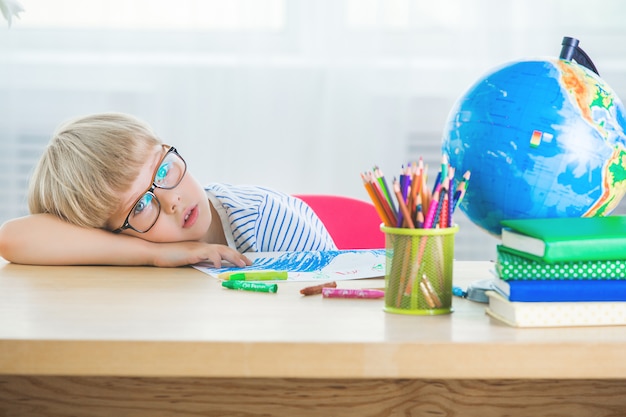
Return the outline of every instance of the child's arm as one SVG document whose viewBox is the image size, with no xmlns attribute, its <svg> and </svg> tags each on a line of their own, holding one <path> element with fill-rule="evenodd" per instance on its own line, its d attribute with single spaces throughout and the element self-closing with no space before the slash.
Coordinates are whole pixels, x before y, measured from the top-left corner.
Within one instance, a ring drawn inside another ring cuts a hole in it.
<svg viewBox="0 0 626 417">
<path fill-rule="evenodd" d="M 116 234 L 100 229 L 79 227 L 47 214 L 37 214 L 11 220 L 0 226 L 0 256 L 11 262 L 26 264 L 45 265 L 147 265 L 169 267 L 187 265 L 208 260 L 219 267 L 222 260 L 226 260 L 238 266 L 250 265 L 250 261 L 235 250 L 226 246 L 195 241 L 167 243 L 154 243 L 142 239 L 121 234 Z"/>
</svg>

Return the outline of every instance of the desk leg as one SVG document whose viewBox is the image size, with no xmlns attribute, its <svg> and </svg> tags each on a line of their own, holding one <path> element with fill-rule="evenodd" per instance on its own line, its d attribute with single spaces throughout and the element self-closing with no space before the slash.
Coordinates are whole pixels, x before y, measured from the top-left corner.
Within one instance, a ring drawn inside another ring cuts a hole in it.
<svg viewBox="0 0 626 417">
<path fill-rule="evenodd" d="M 0 417 L 27 416 L 79 416 L 99 417 L 122 416 L 178 417 L 195 416 L 290 416 L 357 416 L 361 417 L 414 416 L 478 417 L 523 416 L 576 417 L 580 416 L 611 417 L 622 416 L 626 407 L 626 380 L 390 380 L 384 379 L 364 380 L 200 378 L 87 377 L 27 376 L 0 376 Z"/>
</svg>

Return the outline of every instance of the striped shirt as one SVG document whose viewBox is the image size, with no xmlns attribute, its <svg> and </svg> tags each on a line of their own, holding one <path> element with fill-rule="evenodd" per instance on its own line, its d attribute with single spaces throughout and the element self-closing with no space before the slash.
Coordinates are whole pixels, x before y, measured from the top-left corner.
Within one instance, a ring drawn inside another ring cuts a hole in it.
<svg viewBox="0 0 626 417">
<path fill-rule="evenodd" d="M 205 186 L 207 197 L 219 214 L 229 246 L 235 248 L 240 252 L 309 251 L 337 250 L 337 248 L 323 223 L 308 205 L 299 199 L 271 189 L 257 186 L 241 185 L 237 186 L 216 183 Z"/>
</svg>

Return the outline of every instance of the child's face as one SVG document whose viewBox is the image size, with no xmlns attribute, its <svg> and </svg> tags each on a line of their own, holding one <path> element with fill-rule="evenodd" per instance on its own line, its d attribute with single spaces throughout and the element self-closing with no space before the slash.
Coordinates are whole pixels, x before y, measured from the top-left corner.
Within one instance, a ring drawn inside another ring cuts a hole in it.
<svg viewBox="0 0 626 417">
<path fill-rule="evenodd" d="M 167 242 L 205 240 L 211 223 L 211 213 L 209 203 L 203 188 L 197 180 L 188 172 L 184 173 L 179 183 L 170 189 L 154 188 L 152 192 L 156 197 L 160 206 L 160 210 L 154 202 L 149 203 L 153 198 L 145 193 L 155 183 L 160 184 L 161 173 L 174 170 L 167 161 L 173 160 L 180 162 L 183 169 L 182 161 L 177 156 L 167 152 L 169 147 L 158 145 L 149 155 L 137 178 L 133 183 L 128 191 L 122 194 L 120 207 L 111 218 L 112 224 L 122 226 L 128 218 L 130 225 L 135 226 L 141 222 L 134 217 L 140 211 L 146 213 L 152 210 L 159 213 L 155 223 L 145 233 L 140 233 L 130 228 L 125 227 L 122 233 L 135 236 L 147 240 L 155 242 Z M 163 160 L 167 153 L 167 159 Z"/>
</svg>

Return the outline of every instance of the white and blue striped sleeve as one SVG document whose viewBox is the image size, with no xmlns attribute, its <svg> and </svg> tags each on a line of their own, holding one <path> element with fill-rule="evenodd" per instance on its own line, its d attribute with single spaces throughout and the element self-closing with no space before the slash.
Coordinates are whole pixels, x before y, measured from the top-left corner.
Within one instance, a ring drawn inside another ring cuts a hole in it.
<svg viewBox="0 0 626 417">
<path fill-rule="evenodd" d="M 307 251 L 336 250 L 336 246 L 327 230 L 321 221 L 311 208 L 299 199 L 267 189 L 266 202 L 259 207 L 259 219 L 257 225 L 257 244 L 261 251 Z"/>
<path fill-rule="evenodd" d="M 271 189 L 255 186 L 233 186 L 221 184 L 213 184 L 206 189 L 218 205 L 217 209 L 225 226 L 225 233 L 232 235 L 232 239 L 227 234 L 227 239 L 239 252 L 308 251 L 336 250 L 336 246 L 326 228 L 311 208 L 299 199 Z"/>
</svg>

